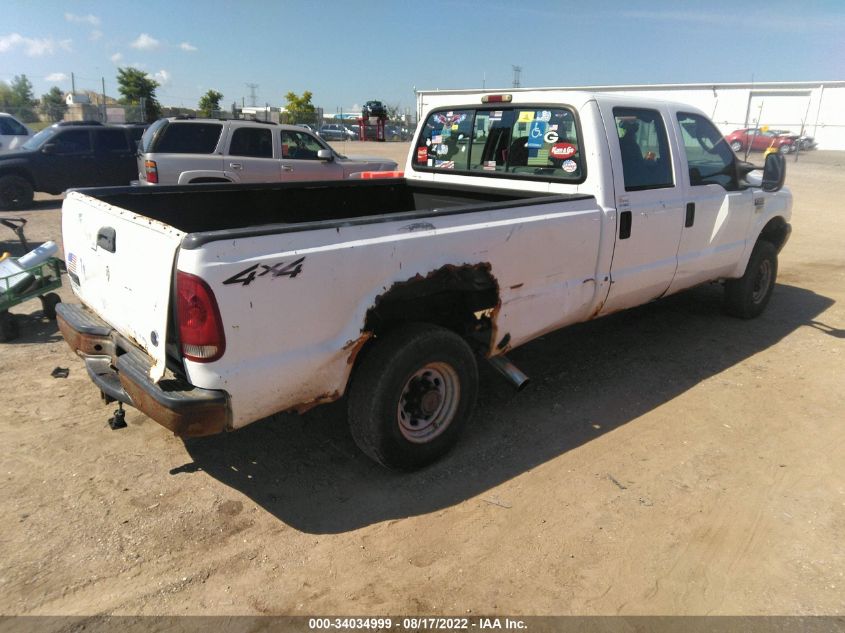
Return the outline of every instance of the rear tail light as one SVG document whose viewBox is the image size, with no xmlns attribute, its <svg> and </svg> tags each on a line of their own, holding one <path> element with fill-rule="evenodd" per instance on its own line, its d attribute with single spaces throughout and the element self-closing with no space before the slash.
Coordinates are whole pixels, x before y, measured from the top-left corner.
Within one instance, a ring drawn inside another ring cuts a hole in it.
<svg viewBox="0 0 845 633">
<path fill-rule="evenodd" d="M 159 183 L 158 179 L 157 166 L 155 161 L 147 160 L 145 163 L 145 170 L 147 182 L 152 183 Z"/>
<path fill-rule="evenodd" d="M 225 339 L 221 316 L 213 292 L 204 280 L 188 273 L 177 271 L 176 288 L 177 318 L 182 354 L 188 360 L 205 363 L 214 361 L 222 357 L 225 350 Z"/>
</svg>

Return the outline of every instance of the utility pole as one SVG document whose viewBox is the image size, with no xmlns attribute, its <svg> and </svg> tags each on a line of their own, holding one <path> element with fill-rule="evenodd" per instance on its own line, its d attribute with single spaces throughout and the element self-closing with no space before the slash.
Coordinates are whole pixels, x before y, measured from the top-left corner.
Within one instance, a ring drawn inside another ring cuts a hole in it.
<svg viewBox="0 0 845 633">
<path fill-rule="evenodd" d="M 75 76 L 73 72 L 71 73 L 72 87 L 72 93 L 74 96 L 76 92 L 75 85 Z"/>
<path fill-rule="evenodd" d="M 520 88 L 520 75 L 522 71 L 522 66 L 512 65 L 513 75 L 513 88 Z"/>
<path fill-rule="evenodd" d="M 257 103 L 257 90 L 260 85 L 253 83 L 246 83 L 246 85 L 250 90 L 250 103 L 251 107 L 256 107 Z"/>
<path fill-rule="evenodd" d="M 103 122 L 107 122 L 107 108 L 106 103 L 105 86 L 104 77 L 101 77 L 102 85 L 102 114 L 101 118 Z"/>
</svg>

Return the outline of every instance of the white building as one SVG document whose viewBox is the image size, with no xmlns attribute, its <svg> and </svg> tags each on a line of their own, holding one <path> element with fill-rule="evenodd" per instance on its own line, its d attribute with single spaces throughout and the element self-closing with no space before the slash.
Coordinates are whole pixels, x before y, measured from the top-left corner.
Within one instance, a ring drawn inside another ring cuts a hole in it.
<svg viewBox="0 0 845 633">
<path fill-rule="evenodd" d="M 417 90 L 417 109 L 419 118 L 429 108 L 448 103 L 454 104 L 456 99 L 465 94 L 468 99 L 480 93 L 511 93 L 522 92 L 537 93 L 538 102 L 549 92 L 579 90 L 630 94 L 692 104 L 708 114 L 725 135 L 740 128 L 757 124 L 806 134 L 815 138 L 819 149 L 845 150 L 845 81 L 812 82 L 779 82 L 757 83 L 633 85 L 568 87 L 447 90 Z"/>
</svg>

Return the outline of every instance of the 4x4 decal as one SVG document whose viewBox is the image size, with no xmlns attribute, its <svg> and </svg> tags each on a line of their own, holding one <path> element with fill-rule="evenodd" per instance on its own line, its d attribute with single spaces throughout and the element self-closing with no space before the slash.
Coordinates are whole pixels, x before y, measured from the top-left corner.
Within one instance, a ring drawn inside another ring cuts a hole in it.
<svg viewBox="0 0 845 633">
<path fill-rule="evenodd" d="M 280 262 L 273 265 L 268 265 L 260 263 L 254 265 L 239 272 L 222 283 L 226 285 L 239 283 L 244 286 L 248 285 L 257 278 L 270 274 L 272 278 L 277 278 L 283 276 L 294 278 L 302 272 L 302 263 L 306 257 L 302 257 L 290 263 Z M 256 273 L 259 267 L 263 269 L 260 273 Z"/>
</svg>

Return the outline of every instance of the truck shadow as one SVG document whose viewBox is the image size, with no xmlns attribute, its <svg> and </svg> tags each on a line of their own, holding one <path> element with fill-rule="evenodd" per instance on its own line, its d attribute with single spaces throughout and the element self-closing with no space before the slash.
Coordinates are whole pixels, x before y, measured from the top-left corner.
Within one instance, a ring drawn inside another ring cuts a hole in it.
<svg viewBox="0 0 845 633">
<path fill-rule="evenodd" d="M 174 475 L 201 470 L 243 494 L 290 526 L 308 533 L 341 533 L 374 523 L 437 511 L 473 497 L 627 423 L 682 394 L 689 389 L 773 345 L 802 326 L 815 327 L 818 318 L 834 301 L 797 286 L 778 285 L 767 311 L 757 320 L 745 321 L 726 317 L 721 310 L 721 289 L 709 285 L 655 303 L 553 333 L 514 351 L 510 357 L 534 382 L 518 394 L 485 364 L 482 368 L 477 412 L 457 448 L 441 461 L 417 473 L 393 473 L 373 464 L 358 451 L 346 427 L 344 401 L 315 409 L 303 416 L 277 415 L 228 435 L 185 441 L 185 446 L 194 461 L 170 472 Z"/>
</svg>

